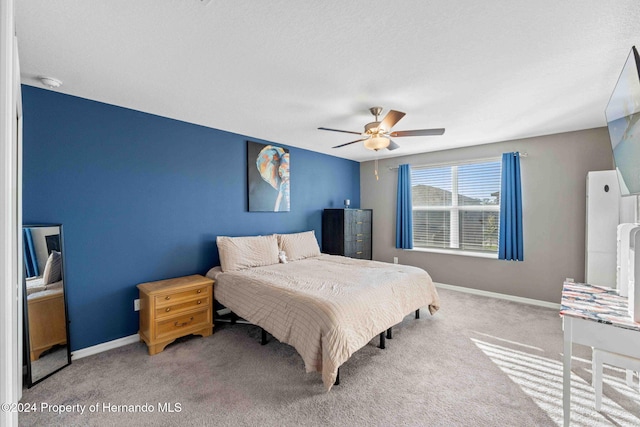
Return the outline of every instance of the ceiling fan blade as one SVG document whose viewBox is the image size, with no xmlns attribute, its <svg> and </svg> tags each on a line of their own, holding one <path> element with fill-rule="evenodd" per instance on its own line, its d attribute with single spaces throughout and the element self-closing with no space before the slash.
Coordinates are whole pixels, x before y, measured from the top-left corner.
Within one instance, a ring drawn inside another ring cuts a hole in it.
<svg viewBox="0 0 640 427">
<path fill-rule="evenodd" d="M 361 139 L 353 141 L 336 146 L 332 147 L 333 148 L 338 148 L 342 147 L 359 142 L 367 139 L 369 138 L 363 138 L 365 139 Z"/>
<path fill-rule="evenodd" d="M 354 134 L 361 135 L 361 132 L 357 132 L 341 130 L 328 128 L 322 127 L 317 128 L 320 130 L 322 130 L 338 132 Z"/>
<path fill-rule="evenodd" d="M 390 110 L 387 114 L 379 126 L 388 132 L 398 121 L 404 117 L 406 113 L 401 112 L 393 110 Z"/>
<path fill-rule="evenodd" d="M 389 150 L 394 150 L 400 147 L 399 145 L 392 140 L 389 140 L 390 142 L 388 146 L 386 148 Z"/>
<path fill-rule="evenodd" d="M 444 128 L 437 128 L 433 129 L 422 129 L 418 130 L 398 131 L 391 132 L 389 135 L 393 137 L 397 137 L 420 136 L 431 136 L 440 135 L 444 134 L 445 130 Z"/>
</svg>

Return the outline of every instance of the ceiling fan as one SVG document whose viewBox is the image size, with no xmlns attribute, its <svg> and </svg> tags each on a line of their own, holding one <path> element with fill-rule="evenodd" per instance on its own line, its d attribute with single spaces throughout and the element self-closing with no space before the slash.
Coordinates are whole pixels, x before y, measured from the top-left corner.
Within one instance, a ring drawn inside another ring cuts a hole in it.
<svg viewBox="0 0 640 427">
<path fill-rule="evenodd" d="M 391 128 L 401 119 L 405 116 L 405 113 L 393 110 L 389 111 L 381 122 L 378 118 L 384 108 L 380 107 L 372 107 L 368 110 L 375 116 L 375 121 L 366 124 L 362 133 L 321 127 L 317 129 L 322 130 L 354 134 L 360 135 L 363 138 L 332 147 L 333 148 L 338 148 L 359 142 L 364 141 L 364 146 L 371 150 L 377 151 L 385 148 L 389 150 L 395 150 L 400 146 L 390 139 L 392 137 L 425 136 L 443 135 L 445 131 L 444 128 L 398 131 L 391 131 Z"/>
</svg>

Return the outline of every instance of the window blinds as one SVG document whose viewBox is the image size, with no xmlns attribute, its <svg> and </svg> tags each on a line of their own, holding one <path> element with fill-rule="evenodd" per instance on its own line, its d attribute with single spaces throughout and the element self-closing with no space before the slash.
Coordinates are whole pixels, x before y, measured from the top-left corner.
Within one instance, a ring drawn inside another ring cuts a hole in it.
<svg viewBox="0 0 640 427">
<path fill-rule="evenodd" d="M 497 252 L 499 225 L 500 182 L 501 174 L 501 162 L 497 160 L 474 163 L 445 166 L 412 168 L 413 230 L 415 247 L 447 248 L 464 250 Z"/>
</svg>

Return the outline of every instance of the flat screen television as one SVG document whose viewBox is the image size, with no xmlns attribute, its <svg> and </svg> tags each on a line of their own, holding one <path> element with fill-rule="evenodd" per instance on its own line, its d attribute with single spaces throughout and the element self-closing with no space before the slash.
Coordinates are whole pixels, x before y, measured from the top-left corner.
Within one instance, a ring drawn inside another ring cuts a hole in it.
<svg viewBox="0 0 640 427">
<path fill-rule="evenodd" d="M 613 153 L 614 161 L 618 176 L 622 196 L 626 196 L 640 194 L 640 59 L 637 49 L 633 45 L 606 108 L 605 112 Z"/>
</svg>

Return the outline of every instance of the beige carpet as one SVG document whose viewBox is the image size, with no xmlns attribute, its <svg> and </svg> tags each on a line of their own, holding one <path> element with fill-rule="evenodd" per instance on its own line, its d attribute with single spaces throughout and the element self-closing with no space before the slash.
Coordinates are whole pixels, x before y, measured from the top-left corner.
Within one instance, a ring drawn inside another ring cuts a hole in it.
<svg viewBox="0 0 640 427">
<path fill-rule="evenodd" d="M 246 325 L 221 325 L 211 337 L 181 339 L 156 356 L 148 356 L 144 344 L 135 344 L 75 361 L 72 365 L 24 393 L 22 402 L 33 404 L 37 412 L 20 414 L 19 425 L 30 426 L 210 425 L 215 426 L 400 426 L 561 426 L 562 409 L 561 320 L 556 310 L 548 309 L 440 289 L 442 309 L 432 317 L 424 309 L 420 321 L 409 316 L 396 328 L 386 350 L 377 349 L 377 339 L 357 352 L 341 369 L 341 384 L 328 393 L 324 391 L 319 373 L 305 374 L 302 360 L 293 349 L 272 339 L 267 346 L 259 346 L 259 328 Z M 572 426 L 640 426 L 640 393 L 625 385 L 621 370 L 606 369 L 602 412 L 594 411 L 589 349 L 575 345 Z M 78 412 L 84 405 L 84 415 Z"/>
</svg>

